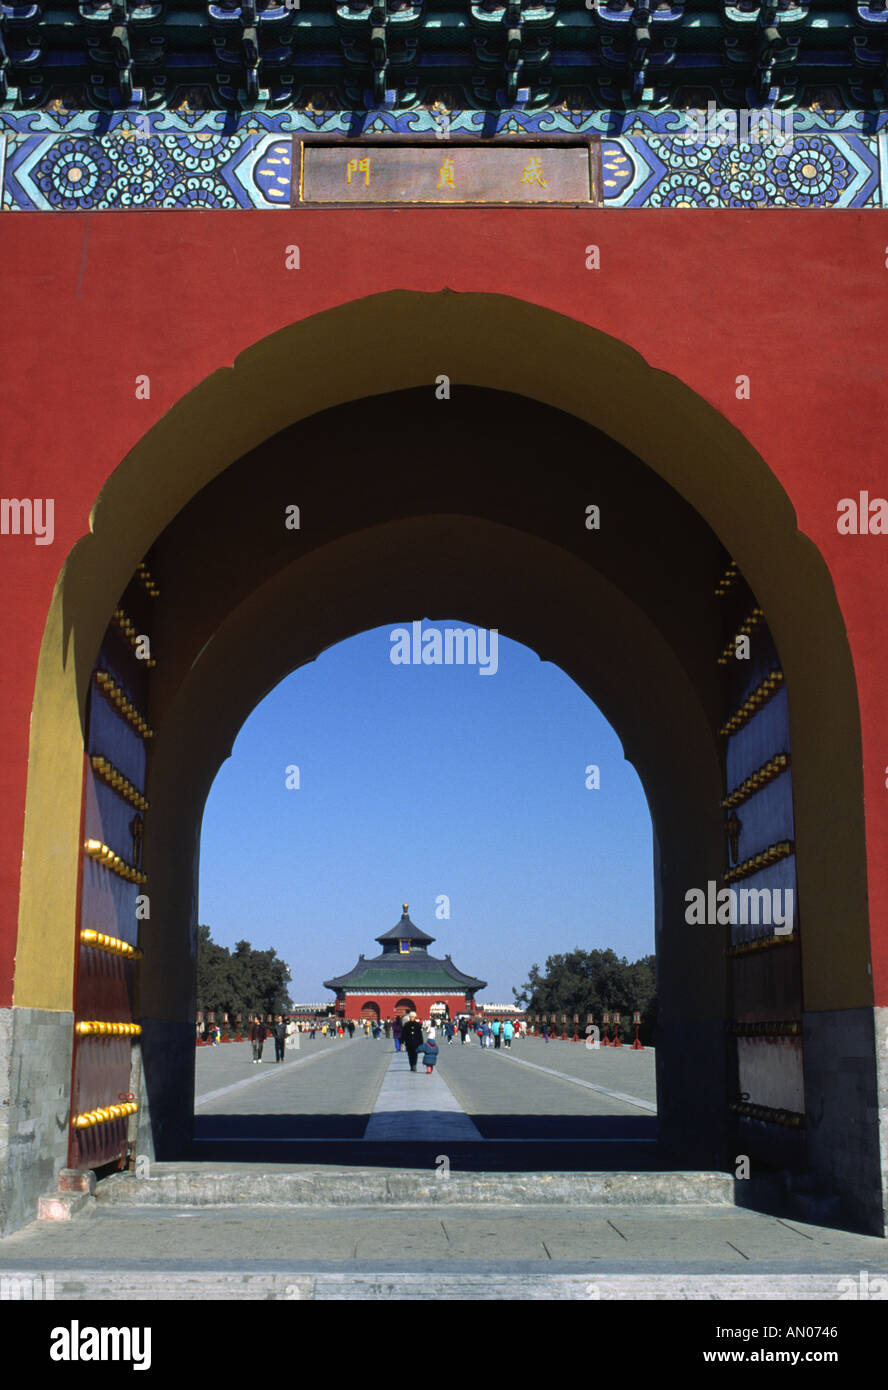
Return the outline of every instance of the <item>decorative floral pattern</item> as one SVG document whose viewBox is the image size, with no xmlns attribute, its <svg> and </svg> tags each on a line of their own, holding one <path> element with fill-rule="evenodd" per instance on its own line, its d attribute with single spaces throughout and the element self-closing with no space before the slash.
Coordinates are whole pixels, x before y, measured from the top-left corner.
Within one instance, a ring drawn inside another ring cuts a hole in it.
<svg viewBox="0 0 888 1390">
<path fill-rule="evenodd" d="M 783 191 L 786 201 L 800 207 L 814 206 L 821 207 L 835 204 L 852 177 L 849 164 L 839 151 L 834 141 L 820 136 L 810 136 L 802 140 L 796 139 L 790 152 L 779 156 L 775 161 L 776 181 L 778 188 Z"/>
<path fill-rule="evenodd" d="M 2 185 L 4 209 L 83 211 L 134 208 L 269 208 L 290 206 L 291 134 L 303 131 L 353 137 L 375 132 L 407 139 L 417 135 L 440 135 L 440 112 L 423 109 L 358 113 L 339 110 L 259 110 L 236 116 L 201 107 L 202 94 L 194 91 L 173 110 L 120 112 L 110 115 L 60 106 L 40 111 L 0 112 L 0 135 L 6 134 L 6 159 Z M 601 133 L 605 206 L 670 208 L 861 207 L 888 205 L 888 169 L 880 169 L 880 129 L 888 123 L 888 113 L 868 122 L 864 111 L 800 110 L 794 116 L 795 136 L 760 145 L 722 142 L 697 143 L 690 137 L 687 112 L 592 112 L 551 108 L 539 112 L 503 111 L 496 119 L 496 132 L 531 135 Z M 454 136 L 490 133 L 490 114 L 477 110 L 450 110 L 448 130 Z"/>
<path fill-rule="evenodd" d="M 180 133 L 164 137 L 164 143 L 177 162 L 192 171 L 209 172 L 215 171 L 219 164 L 224 164 L 236 149 L 239 142 L 226 135 L 204 130 L 185 133 Z"/>
<path fill-rule="evenodd" d="M 857 200 L 848 204 L 842 196 L 855 178 L 871 198 L 874 192 L 876 165 L 852 168 L 852 141 L 846 140 L 844 154 L 838 145 L 842 138 L 819 135 L 796 136 L 792 138 L 775 138 L 765 145 L 724 142 L 701 144 L 677 137 L 650 138 L 649 145 L 669 173 L 648 196 L 651 206 L 704 206 L 739 209 L 759 207 L 861 205 Z M 682 188 L 689 194 L 686 201 L 679 195 Z"/>
<path fill-rule="evenodd" d="M 53 141 L 34 171 L 34 181 L 50 205 L 68 210 L 90 210 L 97 207 L 104 199 L 113 181 L 113 171 L 110 159 L 97 141 L 84 137 Z"/>
<path fill-rule="evenodd" d="M 225 185 L 212 175 L 197 176 L 192 175 L 174 186 L 162 204 L 163 207 L 211 209 L 234 208 L 238 205 L 234 196 Z"/>
<path fill-rule="evenodd" d="M 650 197 L 650 205 L 656 207 L 665 207 L 682 208 L 719 206 L 719 198 L 713 193 L 711 184 L 694 172 L 672 174 L 657 187 Z"/>
<path fill-rule="evenodd" d="M 162 142 L 156 138 L 143 139 L 131 138 L 113 140 L 115 181 L 107 193 L 107 206 L 112 207 L 141 207 L 161 205 L 175 183 L 177 168 L 164 150 Z"/>
</svg>

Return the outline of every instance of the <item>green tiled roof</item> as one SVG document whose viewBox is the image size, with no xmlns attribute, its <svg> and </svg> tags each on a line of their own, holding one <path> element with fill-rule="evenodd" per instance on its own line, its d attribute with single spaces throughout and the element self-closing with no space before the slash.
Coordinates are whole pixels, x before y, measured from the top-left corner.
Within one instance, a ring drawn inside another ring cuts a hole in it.
<svg viewBox="0 0 888 1390">
<path fill-rule="evenodd" d="M 348 977 L 348 988 L 377 989 L 403 988 L 405 992 L 418 989 L 445 989 L 452 993 L 457 986 L 460 993 L 467 987 L 465 982 L 457 981 L 443 969 L 427 972 L 419 979 L 415 973 L 404 971 L 402 976 L 395 972 L 376 970 L 369 970 L 361 975 L 356 969 Z M 483 987 L 483 981 L 470 981 L 477 988 Z"/>
<path fill-rule="evenodd" d="M 449 955 L 441 959 L 428 954 L 426 943 L 435 940 L 409 920 L 406 903 L 402 918 L 396 926 L 375 939 L 383 945 L 383 953 L 368 960 L 362 954 L 352 971 L 324 982 L 326 988 L 337 991 L 347 988 L 369 991 L 380 989 L 412 990 L 425 989 L 466 991 L 486 988 L 486 981 L 464 974 L 455 967 Z M 403 953 L 398 949 L 400 942 L 409 942 L 409 949 Z"/>
</svg>

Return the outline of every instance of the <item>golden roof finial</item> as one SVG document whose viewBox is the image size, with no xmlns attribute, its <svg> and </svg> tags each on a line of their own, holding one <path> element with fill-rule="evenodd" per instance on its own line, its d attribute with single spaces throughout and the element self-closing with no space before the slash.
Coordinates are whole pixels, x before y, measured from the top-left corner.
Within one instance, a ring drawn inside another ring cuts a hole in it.
<svg viewBox="0 0 888 1390">
<path fill-rule="evenodd" d="M 406 915 L 408 911 L 408 906 L 407 902 L 402 904 L 404 914 Z"/>
</svg>

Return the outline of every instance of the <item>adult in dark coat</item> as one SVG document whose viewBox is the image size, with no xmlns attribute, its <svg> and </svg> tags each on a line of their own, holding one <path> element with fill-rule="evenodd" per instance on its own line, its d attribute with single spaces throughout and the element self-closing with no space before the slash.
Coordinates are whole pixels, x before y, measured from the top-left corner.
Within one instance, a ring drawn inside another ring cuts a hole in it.
<svg viewBox="0 0 888 1390">
<path fill-rule="evenodd" d="M 250 1040 L 252 1045 L 253 1057 L 253 1062 L 261 1064 L 263 1047 L 267 1034 L 267 1029 L 264 1023 L 258 1017 L 254 1017 L 250 1032 Z"/>
<path fill-rule="evenodd" d="M 423 1034 L 422 1027 L 418 1020 L 415 1012 L 411 1012 L 408 1019 L 402 1023 L 402 1038 L 408 1056 L 410 1071 L 415 1073 L 417 1062 L 418 1050 L 423 1041 Z"/>
<path fill-rule="evenodd" d="M 394 1050 L 400 1053 L 402 1045 L 402 1031 L 403 1025 L 401 1016 L 396 1016 L 392 1024 L 392 1033 L 394 1040 Z"/>
</svg>

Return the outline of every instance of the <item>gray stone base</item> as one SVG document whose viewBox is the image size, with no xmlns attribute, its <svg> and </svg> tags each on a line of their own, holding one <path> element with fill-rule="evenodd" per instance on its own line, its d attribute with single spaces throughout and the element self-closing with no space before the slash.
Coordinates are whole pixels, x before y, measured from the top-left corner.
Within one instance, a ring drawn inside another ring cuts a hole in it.
<svg viewBox="0 0 888 1390">
<path fill-rule="evenodd" d="M 141 1156 L 150 1160 L 172 1160 L 182 1156 L 191 1142 L 193 1131 L 194 1096 L 195 1041 L 193 1024 L 144 1018 L 140 1020 L 142 1032 L 139 1042 L 141 1073 L 141 1089 L 139 1119 L 136 1143 L 136 1162 Z"/>
<path fill-rule="evenodd" d="M 509 1269 L 503 1273 L 491 1265 L 471 1273 L 443 1271 L 440 1266 L 373 1272 L 269 1273 L 250 1263 L 236 1269 L 192 1271 L 108 1268 L 79 1272 L 56 1271 L 49 1282 L 42 1271 L 20 1270 L 10 1280 L 24 1290 L 48 1283 L 55 1300 L 96 1302 L 133 1301 L 339 1301 L 556 1301 L 639 1300 L 760 1301 L 838 1300 L 841 1275 L 834 1273 L 781 1274 L 661 1273 L 623 1274 L 593 1271 L 571 1274 Z M 10 1297 L 37 1297 L 23 1292 Z"/>
<path fill-rule="evenodd" d="M 67 1164 L 73 1033 L 73 1013 L 13 1007 L 0 1010 L 0 1234 L 5 1235 L 36 1219 L 40 1197 L 57 1187 L 59 1173 Z"/>
<path fill-rule="evenodd" d="M 425 1210 L 430 1204 L 508 1207 L 524 1204 L 651 1206 L 677 1205 L 731 1207 L 734 1200 L 734 1181 L 730 1174 L 715 1172 L 669 1173 L 449 1173 L 446 1179 L 411 1172 L 393 1173 L 370 1168 L 336 1173 L 301 1173 L 265 1171 L 249 1168 L 242 1172 L 213 1172 L 210 1164 L 203 1170 L 179 1170 L 171 1163 L 166 1172 L 155 1168 L 143 1179 L 136 1172 L 111 1175 L 96 1188 L 96 1203 L 103 1208 L 168 1206 L 175 1207 L 260 1206 L 329 1207 L 415 1206 Z"/>
<path fill-rule="evenodd" d="M 843 1220 L 868 1234 L 888 1236 L 888 1023 L 888 1008 L 806 1013 L 803 1018 L 807 1150 L 807 1168 L 814 1192 L 823 1197 L 832 1196 L 840 1199 Z"/>
</svg>

